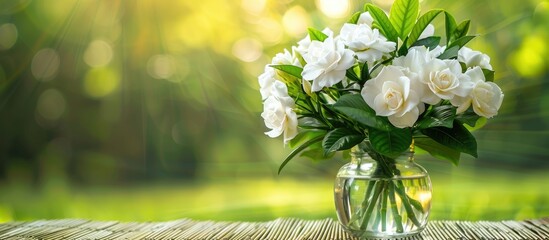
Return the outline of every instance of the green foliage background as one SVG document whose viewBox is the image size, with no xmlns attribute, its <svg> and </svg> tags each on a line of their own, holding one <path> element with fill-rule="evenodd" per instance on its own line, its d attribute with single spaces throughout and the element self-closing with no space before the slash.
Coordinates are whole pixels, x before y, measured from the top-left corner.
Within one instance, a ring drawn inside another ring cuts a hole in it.
<svg viewBox="0 0 549 240">
<path fill-rule="evenodd" d="M 337 169 L 345 162 L 340 155 L 330 161 L 317 162 L 298 157 L 288 164 L 281 175 L 277 175 L 278 166 L 290 150 L 284 147 L 281 139 L 270 139 L 263 134 L 265 130 L 260 114 L 262 107 L 256 78 L 273 56 L 305 36 L 307 26 L 323 29 L 327 25 L 337 32 L 342 23 L 368 1 L 335 1 L 350 4 L 339 18 L 321 5 L 329 1 L 284 0 L 280 1 L 236 1 L 204 0 L 156 1 L 60 0 L 53 4 L 47 0 L 0 0 L 0 222 L 48 218 L 85 218 L 153 221 L 188 217 L 199 219 L 234 220 L 266 220 L 278 217 L 333 218 L 332 185 Z M 499 115 L 474 134 L 479 144 L 479 159 L 464 158 L 458 167 L 419 153 L 417 159 L 432 175 L 434 190 L 432 219 L 519 219 L 549 216 L 548 172 L 549 114 L 549 29 L 549 0 L 511 0 L 507 1 L 469 0 L 455 1 L 423 0 L 421 9 L 443 8 L 452 13 L 458 22 L 471 18 L 471 32 L 480 35 L 467 45 L 487 53 L 496 72 L 495 80 L 505 93 L 505 99 Z M 387 11 L 391 1 L 372 1 Z M 434 22 L 438 30 L 445 23 L 440 15 Z"/>
</svg>

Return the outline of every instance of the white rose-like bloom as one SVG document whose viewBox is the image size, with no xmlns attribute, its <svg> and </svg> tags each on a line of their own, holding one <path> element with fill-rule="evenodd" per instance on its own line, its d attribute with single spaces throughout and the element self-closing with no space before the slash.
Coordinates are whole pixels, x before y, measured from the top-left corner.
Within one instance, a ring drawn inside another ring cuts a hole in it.
<svg viewBox="0 0 549 240">
<path fill-rule="evenodd" d="M 490 118 L 496 115 L 502 103 L 504 95 L 499 86 L 492 82 L 486 82 L 481 68 L 478 66 L 468 70 L 465 74 L 469 76 L 473 83 L 472 89 L 469 95 L 465 97 L 456 97 L 450 101 L 452 105 L 457 106 L 457 113 L 461 113 L 467 110 L 472 105 L 475 113 L 480 116 Z"/>
<path fill-rule="evenodd" d="M 374 19 L 373 18 L 369 12 L 363 12 L 359 17 L 357 24 L 365 24 L 371 27 L 373 24 Z"/>
<path fill-rule="evenodd" d="M 298 42 L 298 46 L 294 49 L 303 57 L 304 57 L 308 54 L 309 48 L 309 46 L 311 43 L 312 42 L 309 35 L 306 36 L 306 37 L 299 41 Z M 329 37 L 333 37 L 334 35 L 333 31 L 331 29 L 327 28 L 321 31 Z"/>
<path fill-rule="evenodd" d="M 264 133 L 273 139 L 283 134 L 284 136 L 284 142 L 286 143 L 292 139 L 297 135 L 297 128 L 298 122 L 297 115 L 293 110 L 295 104 L 293 99 L 288 95 L 288 91 L 286 85 L 280 81 L 276 80 L 271 88 L 272 92 L 270 96 L 264 101 L 264 110 L 261 115 L 265 122 L 266 127 L 272 130 Z"/>
<path fill-rule="evenodd" d="M 330 87 L 340 82 L 345 78 L 346 70 L 352 67 L 355 62 L 352 51 L 345 48 L 344 44 L 340 41 L 329 36 L 324 42 L 316 41 L 312 41 L 310 45 L 309 44 L 308 54 L 303 56 L 305 61 L 308 63 L 303 67 L 302 77 L 306 80 L 313 80 L 311 91 L 318 92 L 324 87 Z"/>
<path fill-rule="evenodd" d="M 461 62 L 465 63 L 465 64 L 468 68 L 472 68 L 473 67 L 478 66 L 484 69 L 487 69 L 492 70 L 492 66 L 490 64 L 490 58 L 488 55 L 481 53 L 483 52 L 473 50 L 467 47 L 462 47 L 458 52 L 458 60 Z"/>
<path fill-rule="evenodd" d="M 425 102 L 436 103 L 442 99 L 447 100 L 451 100 L 455 96 L 466 97 L 470 92 L 472 87 L 472 83 L 468 75 L 461 73 L 461 66 L 459 62 L 455 60 L 447 60 L 433 59 L 425 65 L 424 71 L 428 74 L 427 78 L 420 78 L 420 81 L 427 85 L 430 90 L 423 93 L 423 99 L 427 99 Z"/>
<path fill-rule="evenodd" d="M 367 104 L 376 111 L 376 115 L 383 116 L 387 116 L 389 120 L 394 126 L 399 128 L 412 127 L 417 120 L 420 113 L 420 99 L 418 93 L 414 88 L 414 84 L 413 80 L 406 76 L 402 70 L 398 67 L 392 66 L 385 66 L 376 77 L 366 82 L 361 92 L 361 94 Z"/>
<path fill-rule="evenodd" d="M 373 29 L 366 24 L 361 24 L 357 25 L 353 24 L 345 23 L 342 28 L 340 34 L 341 39 L 349 49 L 354 51 L 360 62 L 374 62 L 380 60 L 385 55 L 395 50 L 396 46 L 396 43 L 388 41 L 379 31 L 378 29 Z"/>
<path fill-rule="evenodd" d="M 298 59 L 294 52 L 295 49 L 292 49 L 292 52 L 290 52 L 286 49 L 284 49 L 284 52 L 276 54 L 273 58 L 271 64 L 276 65 L 292 65 L 296 66 L 301 67 L 301 64 Z"/>
<path fill-rule="evenodd" d="M 258 80 L 260 87 L 260 92 L 263 100 L 267 99 L 271 94 L 272 93 L 271 88 L 273 87 L 273 83 L 278 80 L 276 78 L 276 73 L 275 69 L 269 66 L 265 66 L 265 72 L 261 74 L 258 78 Z"/>
<path fill-rule="evenodd" d="M 402 68 L 402 71 L 410 78 L 418 81 L 416 85 L 416 90 L 419 96 L 421 102 L 427 103 L 432 105 L 438 103 L 439 99 L 433 99 L 431 94 L 429 94 L 430 90 L 428 86 L 424 83 L 428 81 L 429 75 L 425 69 L 427 64 L 435 58 L 429 51 L 425 46 L 419 46 L 410 48 L 407 55 L 399 57 L 393 60 L 393 65 Z"/>
</svg>

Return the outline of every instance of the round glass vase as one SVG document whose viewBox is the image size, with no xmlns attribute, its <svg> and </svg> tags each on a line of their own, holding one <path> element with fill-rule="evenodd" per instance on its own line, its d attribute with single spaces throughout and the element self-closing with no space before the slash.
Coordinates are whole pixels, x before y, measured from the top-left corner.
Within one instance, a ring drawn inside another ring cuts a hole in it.
<svg viewBox="0 0 549 240">
<path fill-rule="evenodd" d="M 351 148 L 351 162 L 341 167 L 337 175 L 334 187 L 334 197 L 336 210 L 339 221 L 345 230 L 355 236 L 363 239 L 372 238 L 398 238 L 412 236 L 420 233 L 426 226 L 430 211 L 432 191 L 431 181 L 427 172 L 424 168 L 414 162 L 414 156 L 413 147 L 408 151 L 395 158 L 388 158 L 367 150 L 359 145 Z M 370 156 L 374 155 L 375 159 Z"/>
</svg>

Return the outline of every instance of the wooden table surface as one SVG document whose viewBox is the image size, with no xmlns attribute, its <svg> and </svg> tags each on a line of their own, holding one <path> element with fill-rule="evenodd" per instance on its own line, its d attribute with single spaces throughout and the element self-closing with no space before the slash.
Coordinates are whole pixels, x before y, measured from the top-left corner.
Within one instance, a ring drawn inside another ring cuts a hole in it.
<svg viewBox="0 0 549 240">
<path fill-rule="evenodd" d="M 354 239 L 345 233 L 338 223 L 334 219 L 314 220 L 306 220 L 290 218 L 282 218 L 266 222 L 232 222 L 210 221 L 197 221 L 189 219 L 183 219 L 164 222 L 130 222 L 108 221 L 94 221 L 78 219 L 43 220 L 24 222 L 11 222 L 0 224 L 0 239 L 20 240 L 27 239 L 80 239 L 84 240 L 105 239 L 140 239 L 144 240 L 165 239 L 234 239 L 250 240 L 261 239 L 267 240 L 282 239 L 308 239 L 315 240 L 332 239 Z M 549 239 L 549 217 L 540 219 L 520 221 L 479 221 L 475 222 L 461 221 L 430 221 L 427 228 L 418 236 L 409 239 Z"/>
</svg>

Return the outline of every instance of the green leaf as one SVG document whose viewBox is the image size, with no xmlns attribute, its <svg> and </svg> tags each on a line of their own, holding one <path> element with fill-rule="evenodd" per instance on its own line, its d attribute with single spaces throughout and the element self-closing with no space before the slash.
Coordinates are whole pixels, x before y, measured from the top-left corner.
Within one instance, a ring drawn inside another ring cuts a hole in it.
<svg viewBox="0 0 549 240">
<path fill-rule="evenodd" d="M 439 45 L 441 38 L 441 37 L 436 36 L 432 36 L 422 39 L 421 39 L 415 42 L 412 46 L 424 46 L 431 50 L 435 48 Z"/>
<path fill-rule="evenodd" d="M 417 19 L 419 14 L 419 0 L 396 0 L 393 4 L 390 11 L 390 20 L 395 29 L 399 35 L 401 39 L 405 39 L 412 30 Z"/>
<path fill-rule="evenodd" d="M 470 126 L 471 127 L 475 127 L 477 123 L 477 122 L 481 117 L 474 112 L 470 107 L 468 110 L 456 116 L 456 120 L 463 124 L 466 124 Z"/>
<path fill-rule="evenodd" d="M 443 60 L 446 59 L 453 59 L 457 58 L 458 54 L 459 48 L 458 46 L 454 46 L 449 48 L 447 48 L 440 56 L 436 57 Z"/>
<path fill-rule="evenodd" d="M 369 67 L 367 62 L 365 62 L 361 70 L 361 79 L 360 83 L 363 84 L 370 79 L 371 79 L 370 73 L 369 71 Z"/>
<path fill-rule="evenodd" d="M 287 163 L 294 157 L 305 149 L 314 144 L 315 143 L 322 141 L 322 140 L 324 137 L 324 135 L 320 135 L 306 142 L 295 149 L 288 155 L 280 166 L 278 172 L 279 175 L 280 173 Z"/>
<path fill-rule="evenodd" d="M 418 122 L 416 127 L 419 129 L 424 129 L 434 127 L 440 127 L 453 128 L 453 122 L 456 116 L 456 108 L 450 105 L 440 105 L 442 106 L 437 106 L 432 109 L 423 117 L 421 121 Z"/>
<path fill-rule="evenodd" d="M 349 20 L 348 23 L 355 24 L 357 24 L 358 21 L 362 12 L 359 11 L 359 12 L 354 13 Z"/>
<path fill-rule="evenodd" d="M 297 66 L 291 65 L 268 65 L 271 67 L 281 71 L 289 74 L 295 77 L 300 79 L 302 78 L 301 74 L 303 70 L 303 68 Z"/>
<path fill-rule="evenodd" d="M 302 131 L 298 133 L 295 137 L 288 142 L 288 146 L 291 148 L 294 148 L 299 145 L 304 143 L 309 140 L 317 137 L 321 135 L 325 135 L 326 133 L 326 131 L 320 131 L 310 130 L 308 131 Z"/>
<path fill-rule="evenodd" d="M 467 44 L 470 41 L 476 37 L 477 36 L 464 36 L 452 42 L 449 46 L 450 48 L 455 46 L 459 46 L 457 47 L 461 48 Z"/>
<path fill-rule="evenodd" d="M 342 96 L 334 105 L 335 109 L 361 124 L 380 130 L 385 131 L 389 131 L 392 127 L 392 126 L 385 117 L 376 116 L 375 111 L 369 107 L 360 94 L 348 94 Z"/>
<path fill-rule="evenodd" d="M 365 136 L 361 134 L 346 128 L 336 128 L 326 134 L 323 140 L 322 145 L 325 154 L 336 151 L 349 149 L 358 144 L 364 140 Z"/>
<path fill-rule="evenodd" d="M 493 82 L 494 80 L 495 75 L 495 71 L 487 69 L 482 69 L 483 73 L 485 77 L 485 80 L 488 82 Z"/>
<path fill-rule="evenodd" d="M 446 160 L 448 160 L 454 164 L 454 165 L 458 165 L 460 158 L 461 153 L 457 150 L 448 147 L 437 142 L 432 139 L 426 137 L 424 138 L 414 138 L 414 144 L 416 147 L 426 151 L 434 157 Z"/>
<path fill-rule="evenodd" d="M 412 142 L 412 132 L 410 128 L 395 128 L 391 131 L 381 131 L 374 129 L 369 129 L 369 140 L 374 150 L 384 155 L 392 158 L 398 156 L 409 148 Z"/>
<path fill-rule="evenodd" d="M 353 81 L 358 82 L 360 82 L 360 79 L 355 72 L 353 68 L 348 68 L 350 69 L 347 69 L 346 73 L 346 77 Z"/>
<path fill-rule="evenodd" d="M 399 34 L 395 29 L 391 22 L 383 10 L 376 6 L 371 4 L 367 4 L 366 3 L 365 8 L 371 15 L 374 20 L 374 27 L 377 26 L 377 27 L 389 41 L 396 42 L 394 43 L 398 42 L 398 38 Z"/>
<path fill-rule="evenodd" d="M 455 19 L 449 12 L 445 11 L 445 21 L 446 33 L 446 37 L 447 45 L 449 45 L 453 40 L 453 34 L 456 28 L 457 28 L 457 24 Z"/>
<path fill-rule="evenodd" d="M 458 25 L 454 31 L 453 35 L 453 39 L 458 39 L 463 37 L 466 36 L 469 30 L 470 24 L 470 20 L 465 20 Z"/>
<path fill-rule="evenodd" d="M 448 147 L 475 157 L 478 157 L 477 152 L 477 144 L 475 139 L 473 135 L 463 126 L 457 121 L 454 121 L 453 128 L 437 127 L 429 128 L 421 130 L 423 134 L 431 138 L 437 142 Z"/>
<path fill-rule="evenodd" d="M 318 30 L 313 28 L 308 28 L 308 30 L 309 36 L 311 41 L 318 40 L 316 41 L 324 42 L 325 39 L 328 38 L 328 35 L 327 35 L 321 31 Z"/>
<path fill-rule="evenodd" d="M 433 21 L 435 17 L 439 15 L 444 10 L 436 9 L 427 12 L 420 17 L 419 18 L 413 28 L 406 42 L 406 46 L 409 47 L 418 40 L 421 35 L 427 26 Z"/>
</svg>

